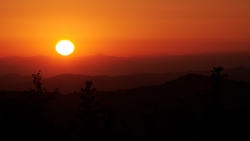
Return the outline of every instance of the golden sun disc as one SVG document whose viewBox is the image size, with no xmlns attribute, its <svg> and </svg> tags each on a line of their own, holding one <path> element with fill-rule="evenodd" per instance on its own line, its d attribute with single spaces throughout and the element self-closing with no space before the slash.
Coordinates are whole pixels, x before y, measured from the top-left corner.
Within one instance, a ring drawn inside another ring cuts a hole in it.
<svg viewBox="0 0 250 141">
<path fill-rule="evenodd" d="M 56 47 L 56 51 L 60 54 L 64 56 L 68 56 L 69 55 L 74 51 L 74 47 L 73 43 L 68 40 L 61 40 L 61 41 L 57 43 Z"/>
</svg>

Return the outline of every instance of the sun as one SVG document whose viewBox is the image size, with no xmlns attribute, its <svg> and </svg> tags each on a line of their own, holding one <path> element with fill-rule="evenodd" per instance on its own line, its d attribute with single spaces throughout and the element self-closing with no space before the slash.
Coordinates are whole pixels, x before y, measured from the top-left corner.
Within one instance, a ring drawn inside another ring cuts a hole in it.
<svg viewBox="0 0 250 141">
<path fill-rule="evenodd" d="M 58 42 L 56 46 L 56 51 L 60 54 L 64 56 L 67 56 L 71 54 L 71 52 L 72 54 L 74 50 L 74 46 L 72 42 L 68 40 L 62 40 Z"/>
</svg>

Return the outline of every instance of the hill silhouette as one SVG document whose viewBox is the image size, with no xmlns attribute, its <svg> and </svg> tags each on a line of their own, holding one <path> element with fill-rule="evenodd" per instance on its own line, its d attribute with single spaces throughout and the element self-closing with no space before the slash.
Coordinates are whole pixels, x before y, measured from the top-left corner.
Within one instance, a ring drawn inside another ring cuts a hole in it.
<svg viewBox="0 0 250 141">
<path fill-rule="evenodd" d="M 240 52 L 238 53 L 220 53 L 216 54 L 214 53 L 190 55 L 186 55 L 172 56 L 168 55 L 142 56 L 136 56 L 122 57 L 99 55 L 80 57 L 53 57 L 45 56 L 23 57 L 17 57 L 19 56 L 12 57 L 0 58 L 0 76 L 12 73 L 18 74 L 26 76 L 38 71 L 38 70 L 42 70 L 44 77 L 50 77 L 62 74 L 66 74 L 71 73 L 75 74 L 96 75 L 108 75 L 110 76 L 125 75 L 133 73 L 158 73 L 188 71 L 193 71 L 195 70 L 204 71 L 214 66 L 219 66 L 221 65 L 225 68 L 233 68 L 241 66 L 245 67 L 250 68 L 249 62 L 250 58 L 250 52 Z M 228 62 L 231 58 L 235 58 L 232 61 Z"/>
<path fill-rule="evenodd" d="M 201 140 L 222 139 L 240 139 L 248 136 L 247 132 L 244 127 L 249 126 L 248 122 L 250 115 L 248 114 L 250 109 L 249 100 L 250 86 L 250 82 L 240 81 L 222 78 L 224 81 L 223 88 L 218 91 L 220 96 L 218 103 L 221 108 L 212 107 L 214 98 L 212 96 L 215 87 L 214 78 L 210 76 L 206 76 L 199 74 L 191 73 L 158 85 L 147 85 L 129 89 L 122 89 L 114 91 L 98 91 L 94 92 L 94 97 L 90 96 L 92 102 L 97 101 L 102 114 L 94 116 L 100 125 L 95 124 L 96 128 L 91 129 L 96 131 L 101 136 L 96 136 L 96 139 L 103 138 L 105 130 L 105 138 L 113 138 L 117 139 L 124 136 L 123 140 L 129 140 L 133 139 L 142 140 L 158 140 L 162 139 L 177 140 Z M 82 103 L 89 104 L 81 98 L 83 94 L 80 90 L 81 86 L 78 91 L 64 95 L 57 93 L 56 99 L 51 101 L 48 106 L 49 115 L 54 120 L 53 125 L 44 118 L 45 122 L 57 132 L 52 135 L 57 138 L 59 133 L 63 139 L 70 140 L 78 138 L 88 138 L 95 134 L 90 133 L 86 136 L 77 136 L 79 131 L 76 125 L 79 118 L 77 114 Z M 7 108 L 10 106 L 14 109 L 16 104 L 11 99 L 8 103 L 8 98 L 17 96 L 28 91 L 0 91 L 1 95 L 1 99 L 0 103 L 3 105 L 10 104 Z M 23 101 L 25 106 L 26 97 L 19 97 L 21 106 Z M 15 119 L 7 117 L 3 118 L 9 122 Z M 244 72 L 248 69 L 237 68 L 232 70 L 241 70 Z M 67 76 L 62 78 L 71 82 Z M 138 74 L 130 74 L 133 76 L 138 76 Z M 0 116 L 5 116 L 4 111 Z M 6 113 L 16 112 L 13 110 Z M 46 129 L 46 126 L 39 125 Z M 141 74 L 144 78 L 146 74 Z M 102 75 L 103 79 L 107 77 Z M 25 108 L 20 110 L 26 111 Z M 95 112 L 90 110 L 89 113 Z M 21 117 L 25 118 L 25 114 Z M 27 108 L 33 111 L 34 109 Z M 217 125 L 212 123 L 219 123 Z M 82 81 L 81 85 L 84 85 Z M 91 119 L 91 114 L 89 118 Z"/>
<path fill-rule="evenodd" d="M 77 74 L 63 74 L 48 78 L 43 78 L 42 82 L 43 82 L 44 87 L 51 91 L 55 88 L 59 88 L 62 94 L 66 94 L 70 92 L 78 91 L 84 81 L 92 80 L 94 82 L 94 87 L 101 91 L 110 91 L 122 89 L 134 88 L 142 86 L 153 85 L 159 85 L 171 80 L 175 79 L 181 76 L 191 73 L 206 75 L 209 75 L 210 71 L 189 71 L 185 72 L 179 72 L 157 73 L 134 73 L 126 75 L 114 76 L 103 75 L 93 76 Z M 29 76 L 24 76 L 16 74 L 7 74 L 9 75 L 0 76 L 0 90 L 24 90 L 28 88 L 33 86 L 32 82 L 32 78 Z M 238 68 L 226 69 L 225 70 L 228 74 L 232 74 L 228 77 L 230 79 L 242 81 L 250 82 L 250 69 L 243 67 L 236 67 Z"/>
<path fill-rule="evenodd" d="M 137 88 L 120 90 L 116 91 L 97 91 L 97 98 L 104 103 L 113 105 L 110 107 L 116 108 L 123 105 L 126 109 L 129 105 L 136 108 L 136 104 L 146 102 L 152 102 L 164 104 L 173 104 L 177 102 L 174 100 L 181 99 L 186 102 L 199 101 L 197 99 L 200 95 L 204 93 L 211 87 L 209 83 L 212 79 L 208 76 L 205 76 L 197 74 L 187 74 L 189 75 L 182 76 L 177 79 L 167 82 L 161 85 L 142 86 Z M 237 81 L 233 80 L 229 80 L 228 87 L 231 87 L 227 91 L 229 95 L 237 89 L 241 89 L 246 95 L 248 92 L 243 90 L 248 90 L 249 82 Z M 79 101 L 78 96 L 79 98 L 79 92 L 75 92 L 67 95 L 60 95 L 63 97 L 67 97 L 70 99 L 76 99 L 71 101 Z M 134 108 L 127 108 L 131 110 Z M 78 106 L 77 102 L 74 103 Z"/>
<path fill-rule="evenodd" d="M 140 123 L 146 119 L 139 118 L 141 114 L 149 116 L 157 111 L 164 115 L 160 116 L 157 116 L 149 122 L 162 122 L 161 125 L 168 123 L 167 129 L 161 129 L 161 131 L 168 131 L 168 133 L 159 134 L 166 136 L 172 134 L 179 137 L 166 137 L 170 139 L 176 138 L 179 140 L 187 137 L 191 140 L 196 139 L 203 139 L 210 134 L 211 130 L 205 123 L 208 119 L 204 118 L 204 111 L 207 105 L 203 103 L 203 99 L 208 94 L 208 90 L 212 89 L 211 82 L 212 80 L 210 76 L 206 76 L 197 74 L 187 74 L 189 75 L 182 76 L 177 79 L 167 82 L 161 85 L 142 86 L 137 88 L 114 91 L 103 91 L 96 92 L 96 100 L 100 101 L 103 106 L 118 112 L 116 116 L 130 125 L 136 135 L 142 138 L 146 137 L 144 129 L 144 123 Z M 248 120 L 249 114 L 246 113 L 249 107 L 250 91 L 250 83 L 241 81 L 231 80 L 227 80 L 226 83 L 227 86 L 223 93 L 222 105 L 225 109 L 221 114 L 221 116 L 227 116 L 227 120 L 222 123 L 223 129 L 222 133 L 224 138 L 236 137 L 238 135 L 242 135 L 246 136 L 246 132 L 241 129 L 235 132 L 235 128 L 240 128 Z M 66 95 L 60 95 L 57 100 L 56 100 L 52 109 L 57 116 L 59 121 L 65 121 L 69 119 L 73 120 L 77 119 L 74 113 L 76 113 L 81 101 L 79 98 L 82 93 L 76 92 Z M 155 128 L 148 134 L 153 134 L 153 130 L 159 130 Z M 227 133 L 231 132 L 231 135 L 223 135 Z M 242 120 L 237 120 L 238 118 L 242 118 Z M 180 122 L 180 126 L 176 124 Z M 200 126 L 200 124 L 204 124 L 204 126 Z M 214 138 L 213 134 L 210 138 Z M 204 131 L 209 129 L 209 131 Z M 179 131 L 184 130 L 186 131 Z"/>
</svg>

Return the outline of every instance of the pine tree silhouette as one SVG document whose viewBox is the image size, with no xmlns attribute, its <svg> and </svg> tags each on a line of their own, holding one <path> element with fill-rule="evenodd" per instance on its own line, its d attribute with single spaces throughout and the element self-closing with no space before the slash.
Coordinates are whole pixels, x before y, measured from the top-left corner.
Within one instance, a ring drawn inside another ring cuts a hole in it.
<svg viewBox="0 0 250 141">
<path fill-rule="evenodd" d="M 94 93 L 96 89 L 95 88 L 91 88 L 92 84 L 93 84 L 92 81 L 86 81 L 85 84 L 85 88 L 81 88 L 81 93 L 82 91 L 81 98 L 82 100 L 80 109 L 79 110 L 79 114 L 78 112 L 77 116 L 80 122 L 79 129 L 80 127 L 80 137 L 83 139 L 90 140 L 94 140 L 98 138 L 100 138 L 101 130 L 100 124 L 101 116 L 101 115 L 103 111 L 99 106 L 100 104 L 100 102 L 95 100 L 95 96 Z"/>
<path fill-rule="evenodd" d="M 205 124 L 207 127 L 208 131 L 207 136 L 211 139 L 217 138 L 218 139 L 222 138 L 222 133 L 224 129 L 223 124 L 223 114 L 225 111 L 222 100 L 224 96 L 223 90 L 224 91 L 226 87 L 226 83 L 227 73 L 222 73 L 224 69 L 220 66 L 218 67 L 214 67 L 211 71 L 211 77 L 212 81 L 211 82 L 211 89 L 209 90 L 207 95 L 203 97 L 205 101 L 204 119 Z"/>
<path fill-rule="evenodd" d="M 17 96 L 7 100 L 3 103 L 2 103 L 0 111 L 1 119 L 0 124 L 1 122 L 1 131 L 4 131 L 2 138 L 7 138 L 4 140 L 23 140 L 21 139 L 28 140 L 53 140 L 57 137 L 54 136 L 54 126 L 52 122 L 48 117 L 48 110 L 47 105 L 52 98 L 58 91 L 50 93 L 46 91 L 47 90 L 42 88 L 42 82 L 41 84 L 42 77 L 40 71 L 36 74 L 32 74 L 33 80 L 34 86 L 35 84 L 36 89 L 31 89 L 30 87 L 28 91 L 22 92 Z"/>
</svg>

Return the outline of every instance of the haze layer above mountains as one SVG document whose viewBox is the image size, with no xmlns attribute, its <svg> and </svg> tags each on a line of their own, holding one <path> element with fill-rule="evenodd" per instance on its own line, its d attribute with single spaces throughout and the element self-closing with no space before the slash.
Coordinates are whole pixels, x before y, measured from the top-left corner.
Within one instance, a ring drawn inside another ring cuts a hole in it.
<svg viewBox="0 0 250 141">
<path fill-rule="evenodd" d="M 171 56 L 145 56 L 123 57 L 105 56 L 100 54 L 95 56 L 72 58 L 71 59 L 65 58 L 55 58 L 43 56 L 31 57 L 16 57 L 0 58 L 0 90 L 25 90 L 33 86 L 31 74 L 36 74 L 40 69 L 43 76 L 43 87 L 47 88 L 50 91 L 57 88 L 64 94 L 80 90 L 80 88 L 84 86 L 84 82 L 90 80 L 94 82 L 94 86 L 99 91 L 109 91 L 123 89 L 133 88 L 150 85 L 160 85 L 169 81 L 190 73 L 193 73 L 205 75 L 210 75 L 210 70 L 214 67 L 222 66 L 228 74 L 230 79 L 250 82 L 250 64 L 248 63 L 250 59 L 250 53 L 237 53 L 233 54 L 195 55 Z"/>
<path fill-rule="evenodd" d="M 0 58 L 0 76 L 6 75 L 11 73 L 23 75 L 30 75 L 37 72 L 41 70 L 44 77 L 50 77 L 62 74 L 66 74 L 70 73 L 74 74 L 95 75 L 109 75 L 114 76 L 121 75 L 125 75 L 133 73 L 158 73 L 173 72 L 196 71 L 204 71 L 209 70 L 213 67 L 219 66 L 223 66 L 225 68 L 233 68 L 242 66 L 245 67 L 250 68 L 250 52 L 243 52 L 241 53 L 228 53 L 206 54 L 188 55 L 176 56 L 160 55 L 156 56 L 139 56 L 123 57 L 107 56 L 100 54 L 94 56 L 80 57 L 60 57 L 37 56 L 31 57 L 20 57 L 16 56 L 3 58 Z"/>
</svg>

